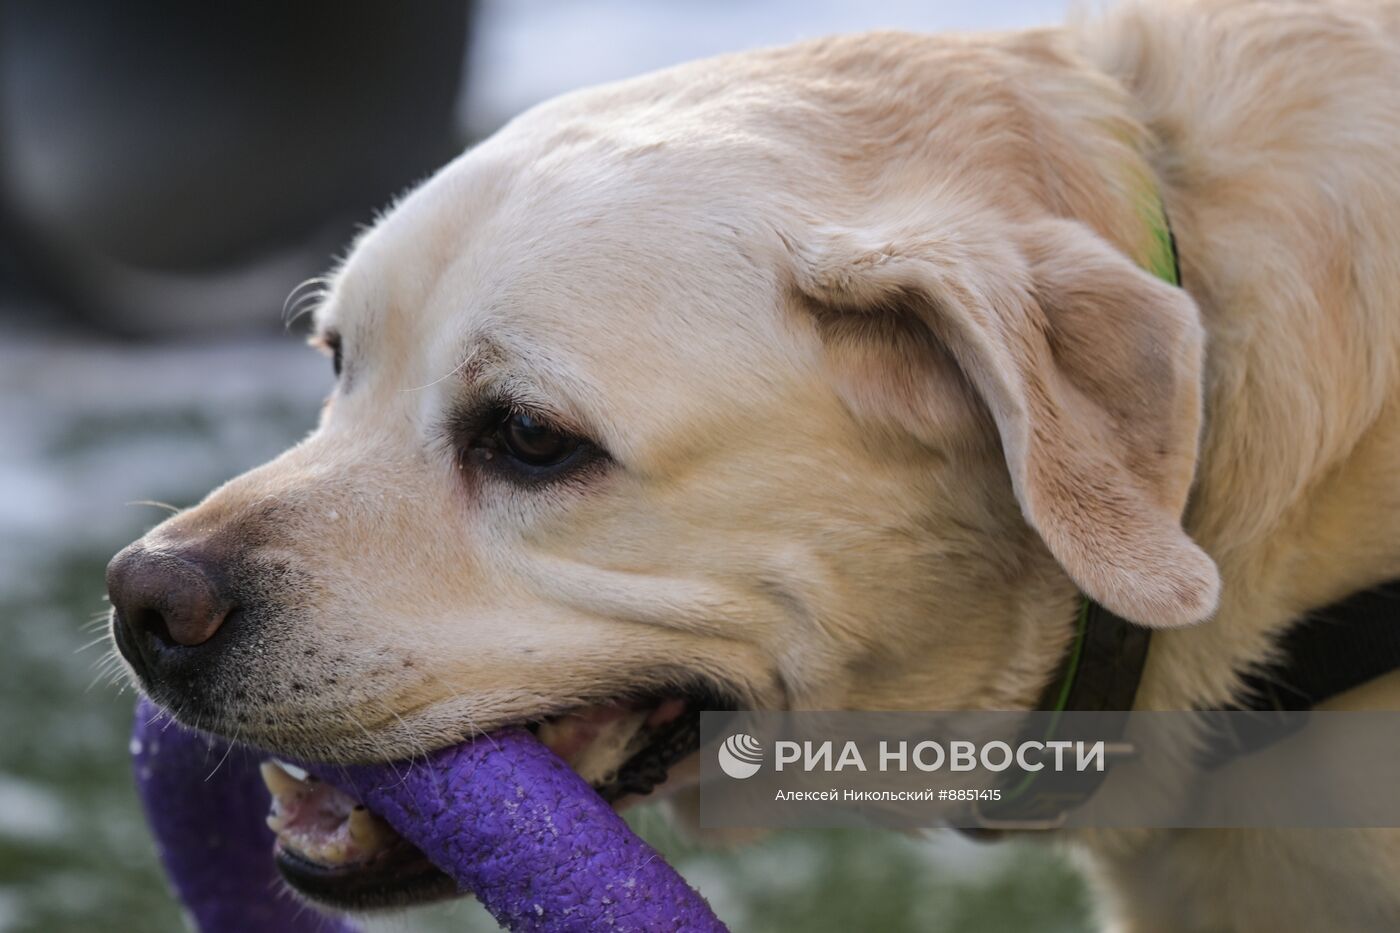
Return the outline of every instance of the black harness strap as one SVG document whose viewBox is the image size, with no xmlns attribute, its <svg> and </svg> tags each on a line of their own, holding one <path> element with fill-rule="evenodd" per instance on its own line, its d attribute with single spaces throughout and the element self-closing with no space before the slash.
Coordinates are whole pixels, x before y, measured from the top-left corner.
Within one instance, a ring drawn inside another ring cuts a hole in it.
<svg viewBox="0 0 1400 933">
<path fill-rule="evenodd" d="M 1304 614 L 1280 640 L 1277 660 L 1254 669 L 1242 678 L 1241 702 L 1221 713 L 1257 712 L 1262 718 L 1276 713 L 1304 711 L 1400 668 L 1400 579 L 1352 595 L 1332 605 Z M 1086 600 L 1074 642 L 1037 708 L 1042 712 L 1123 712 L 1124 726 L 1140 681 L 1150 642 L 1150 632 Z M 1099 790 L 1109 770 L 1060 782 L 1053 771 L 1038 772 L 1036 778 L 1012 789 L 1002 804 L 979 811 L 984 828 L 965 831 L 977 838 L 998 838 L 1002 830 L 1052 828 Z M 1237 735 L 1228 716 L 1220 716 L 1201 764 L 1211 769 L 1285 738 L 1303 722 L 1298 717 L 1277 716 L 1273 727 L 1263 718 L 1246 740 Z M 1113 742 L 1122 737 L 1098 733 L 1094 738 Z"/>
<path fill-rule="evenodd" d="M 1228 715 L 1208 716 L 1210 739 L 1201 756 L 1200 765 L 1212 770 L 1240 757 L 1255 753 L 1288 737 L 1307 722 L 1305 717 L 1287 714 L 1307 711 L 1335 697 L 1400 668 L 1400 579 L 1350 596 L 1330 606 L 1306 614 L 1280 639 L 1277 659 L 1258 666 L 1241 676 L 1239 703 L 1221 712 Z M 1239 730 L 1239 713 L 1252 713 L 1249 729 Z"/>
<path fill-rule="evenodd" d="M 1303 616 L 1280 640 L 1279 660 L 1260 667 L 1242 677 L 1242 698 L 1237 709 L 1265 711 L 1304 711 L 1400 667 L 1400 579 L 1356 594 L 1334 604 Z"/>
</svg>

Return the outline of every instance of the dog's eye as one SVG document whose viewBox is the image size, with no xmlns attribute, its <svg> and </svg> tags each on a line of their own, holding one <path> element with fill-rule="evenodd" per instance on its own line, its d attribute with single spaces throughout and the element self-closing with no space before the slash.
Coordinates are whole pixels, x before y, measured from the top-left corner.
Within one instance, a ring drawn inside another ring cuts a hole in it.
<svg viewBox="0 0 1400 933">
<path fill-rule="evenodd" d="M 327 354 L 331 357 L 335 377 L 339 379 L 343 366 L 343 360 L 342 339 L 338 331 L 332 330 L 326 330 L 310 339 L 309 344 Z"/>
<path fill-rule="evenodd" d="M 502 421 L 496 432 L 500 450 L 512 458 L 528 466 L 535 468 L 557 466 L 572 457 L 580 448 L 581 439 L 550 427 L 529 414 L 513 412 Z"/>
<path fill-rule="evenodd" d="M 343 356 L 342 339 L 338 333 L 331 332 L 325 336 L 324 341 L 327 348 L 330 352 L 332 357 L 333 371 L 336 377 L 339 378 L 341 374 L 343 366 Z"/>
<path fill-rule="evenodd" d="M 584 471 L 607 463 L 610 459 L 603 449 L 589 439 L 557 426 L 542 416 L 511 406 L 502 406 L 479 414 L 460 417 L 450 426 L 450 435 L 456 440 L 459 460 L 464 467 L 469 465 L 512 482 L 523 483 L 545 482 L 579 475 Z"/>
</svg>

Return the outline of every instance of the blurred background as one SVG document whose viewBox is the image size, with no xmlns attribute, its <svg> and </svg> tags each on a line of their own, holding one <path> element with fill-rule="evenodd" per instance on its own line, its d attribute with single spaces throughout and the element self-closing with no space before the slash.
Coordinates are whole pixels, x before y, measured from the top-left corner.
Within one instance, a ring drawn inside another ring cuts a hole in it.
<svg viewBox="0 0 1400 933">
<path fill-rule="evenodd" d="M 105 650 L 103 566 L 114 551 L 161 519 L 167 506 L 188 506 L 220 482 L 276 454 L 311 428 L 332 374 L 324 359 L 302 346 L 301 326 L 283 327 L 283 303 L 298 284 L 328 268 L 350 239 L 400 192 L 522 109 L 555 93 L 714 53 L 878 26 L 930 30 L 1016 27 L 1055 22 L 1064 14 L 1062 0 L 886 0 L 879 4 L 817 0 L 491 0 L 397 4 L 356 0 L 205 4 L 149 0 L 6 0 L 0 4 L 0 931 L 181 930 L 144 831 L 125 765 L 132 694 L 96 675 Z M 949 832 L 916 838 L 880 832 L 792 832 L 735 852 L 703 852 L 674 837 L 658 814 L 642 810 L 633 821 L 702 890 L 736 931 L 1082 931 L 1091 928 L 1084 885 L 1059 855 L 1040 847 L 974 845 Z M 492 930 L 494 926 L 475 904 L 465 902 L 384 921 L 384 930 Z"/>
</svg>

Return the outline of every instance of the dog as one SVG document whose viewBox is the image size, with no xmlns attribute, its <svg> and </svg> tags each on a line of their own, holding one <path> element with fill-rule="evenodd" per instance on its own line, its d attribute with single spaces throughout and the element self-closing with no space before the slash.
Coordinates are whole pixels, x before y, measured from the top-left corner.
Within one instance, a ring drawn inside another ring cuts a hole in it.
<svg viewBox="0 0 1400 933">
<path fill-rule="evenodd" d="M 1136 700 L 1143 710 L 1227 707 L 1299 615 L 1400 572 L 1400 2 L 1141 1 L 1064 28 L 967 37 L 875 33 L 726 56 L 564 96 L 528 111 L 407 195 L 352 247 L 315 312 L 316 341 L 333 360 L 336 385 L 311 436 L 149 532 L 108 567 L 114 639 L 142 690 L 185 722 L 289 756 L 344 762 L 408 757 L 510 723 L 527 722 L 582 774 L 622 802 L 654 790 L 684 803 L 696 768 L 675 750 L 679 724 L 701 706 L 802 709 L 1027 709 L 1055 673 L 1083 595 L 1155 634 Z M 1124 932 L 1400 929 L 1400 838 L 1391 832 L 1155 831 L 1070 836 L 1101 892 L 1105 928 Z M 359 867 L 356 885 L 320 883 L 305 863 L 282 868 L 294 887 L 341 906 L 410 902 L 443 892 Z M 1357 708 L 1400 708 L 1400 684 L 1387 677 L 1334 701 Z M 1156 276 L 1174 237 L 1182 288 Z"/>
</svg>

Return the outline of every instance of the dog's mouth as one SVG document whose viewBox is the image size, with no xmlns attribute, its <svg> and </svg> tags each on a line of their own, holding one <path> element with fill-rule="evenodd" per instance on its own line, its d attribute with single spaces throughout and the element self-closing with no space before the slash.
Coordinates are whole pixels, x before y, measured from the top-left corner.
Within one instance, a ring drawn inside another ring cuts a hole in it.
<svg viewBox="0 0 1400 933">
<path fill-rule="evenodd" d="M 405 906 L 461 895 L 456 883 L 385 822 L 348 795 L 292 765 L 269 760 L 261 769 L 273 802 L 267 822 L 276 835 L 275 862 L 285 881 L 303 896 L 335 908 L 354 910 Z M 617 806 L 645 797 L 667 782 L 700 747 L 700 711 L 734 707 L 709 691 L 678 695 L 618 700 L 582 707 L 529 725 L 539 738 L 592 784 L 602 797 Z"/>
</svg>

